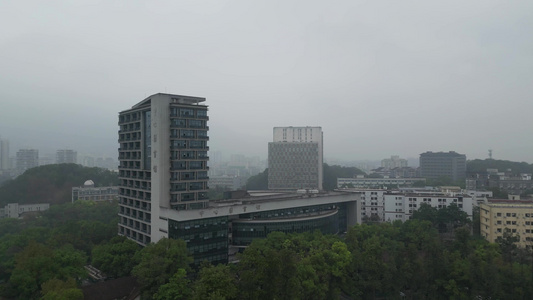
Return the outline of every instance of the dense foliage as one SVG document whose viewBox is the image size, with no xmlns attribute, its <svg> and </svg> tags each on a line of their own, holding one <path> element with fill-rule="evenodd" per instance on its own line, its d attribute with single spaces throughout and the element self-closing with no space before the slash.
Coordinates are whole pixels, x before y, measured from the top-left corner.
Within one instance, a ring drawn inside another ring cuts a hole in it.
<svg viewBox="0 0 533 300">
<path fill-rule="evenodd" d="M 240 262 L 235 265 L 203 265 L 199 272 L 187 275 L 185 269 L 179 269 L 155 294 L 155 299 L 368 299 L 529 299 L 533 292 L 533 267 L 531 253 L 517 248 L 512 242 L 517 241 L 510 236 L 496 244 L 471 236 L 468 226 L 455 228 L 453 239 L 444 238 L 431 221 L 411 220 L 406 222 L 384 223 L 369 225 L 363 224 L 350 228 L 344 239 L 334 236 L 324 236 L 320 232 L 297 234 L 271 233 L 266 239 L 254 241 L 240 256 Z M 509 249 L 513 249 L 513 255 L 508 255 Z"/>
<path fill-rule="evenodd" d="M 497 169 L 501 172 L 511 169 L 514 174 L 527 173 L 533 173 L 533 164 L 529 164 L 525 162 L 516 162 L 504 160 L 486 159 L 484 160 L 478 159 L 467 161 L 467 173 L 471 174 L 478 173 L 483 173 L 487 171 L 487 169 Z"/>
<path fill-rule="evenodd" d="M 0 188 L 0 206 L 4 206 L 8 203 L 31 204 L 36 203 L 42 203 L 59 204 L 71 202 L 71 188 L 75 186 L 82 186 L 85 181 L 90 179 L 94 181 L 97 186 L 105 186 L 118 185 L 118 175 L 115 173 L 106 169 L 85 167 L 75 164 L 51 164 L 30 169 L 13 180 L 5 182 Z"/>
<path fill-rule="evenodd" d="M 109 241 L 116 236 L 117 212 L 117 203 L 99 203 L 79 201 L 72 204 L 55 205 L 35 218 L 17 219 L 0 219 L 0 297 L 16 297 L 20 299 L 36 299 L 41 296 L 45 299 L 80 299 L 81 292 L 77 287 L 80 280 L 88 278 L 83 266 L 87 264 L 92 250 L 96 245 Z"/>
<path fill-rule="evenodd" d="M 0 297 L 27 299 L 81 299 L 80 282 L 88 277 L 83 266 L 91 263 L 112 277 L 135 275 L 141 286 L 144 299 L 414 299 L 529 299 L 533 292 L 533 270 L 532 253 L 516 247 L 517 237 L 507 234 L 495 244 L 471 235 L 470 222 L 455 205 L 439 210 L 424 205 L 408 222 L 363 224 L 351 227 L 343 237 L 324 235 L 317 231 L 300 234 L 271 233 L 266 239 L 255 240 L 239 257 L 239 263 L 213 266 L 205 262 L 197 270 L 190 267 L 192 260 L 183 240 L 163 239 L 144 248 L 129 240 L 116 236 L 117 203 L 77 202 L 73 204 L 56 205 L 37 218 L 22 220 L 0 219 Z"/>
</svg>

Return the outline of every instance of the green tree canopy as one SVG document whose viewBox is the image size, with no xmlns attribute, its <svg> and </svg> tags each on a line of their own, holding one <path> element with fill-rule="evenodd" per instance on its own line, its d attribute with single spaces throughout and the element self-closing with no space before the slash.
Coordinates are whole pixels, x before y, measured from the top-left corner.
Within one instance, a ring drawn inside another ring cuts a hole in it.
<svg viewBox="0 0 533 300">
<path fill-rule="evenodd" d="M 192 298 L 193 292 L 190 285 L 190 281 L 187 277 L 187 273 L 185 269 L 181 268 L 170 278 L 168 283 L 161 286 L 156 293 L 153 298 L 156 300 L 188 300 Z"/>
<path fill-rule="evenodd" d="M 156 243 L 148 245 L 136 254 L 139 264 L 133 268 L 132 273 L 141 285 L 143 292 L 143 297 L 150 299 L 158 290 L 160 286 L 168 283 L 171 277 L 180 269 L 189 270 L 189 266 L 193 261 L 192 257 L 190 256 L 186 247 L 186 243 L 182 240 L 163 238 Z"/>
<path fill-rule="evenodd" d="M 220 264 L 216 266 L 205 264 L 201 268 L 198 274 L 198 277 L 194 284 L 194 296 L 192 299 L 196 300 L 211 299 L 223 299 L 227 300 L 236 299 L 238 291 L 236 284 L 235 274 L 231 271 L 230 266 Z"/>
<path fill-rule="evenodd" d="M 103 272 L 108 276 L 116 278 L 127 276 L 130 274 L 134 266 L 138 264 L 136 253 L 141 250 L 140 246 L 136 243 L 122 236 L 115 236 L 110 242 L 95 246 L 92 251 L 92 265 L 94 266 Z"/>
</svg>

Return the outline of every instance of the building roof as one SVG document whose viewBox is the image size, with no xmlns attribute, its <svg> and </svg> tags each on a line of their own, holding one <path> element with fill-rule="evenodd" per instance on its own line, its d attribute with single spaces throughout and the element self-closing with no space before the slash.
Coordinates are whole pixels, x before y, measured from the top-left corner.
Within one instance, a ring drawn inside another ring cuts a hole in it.
<svg viewBox="0 0 533 300">
<path fill-rule="evenodd" d="M 488 204 L 533 204 L 533 199 L 512 200 L 506 199 L 488 199 Z"/>
<path fill-rule="evenodd" d="M 133 106 L 132 108 L 136 108 L 147 105 L 150 105 L 151 101 L 152 98 L 156 96 L 166 96 L 176 100 L 178 102 L 176 103 L 187 104 L 197 104 L 206 100 L 205 98 L 190 96 L 171 94 L 162 93 L 158 93 L 150 96 Z"/>
</svg>

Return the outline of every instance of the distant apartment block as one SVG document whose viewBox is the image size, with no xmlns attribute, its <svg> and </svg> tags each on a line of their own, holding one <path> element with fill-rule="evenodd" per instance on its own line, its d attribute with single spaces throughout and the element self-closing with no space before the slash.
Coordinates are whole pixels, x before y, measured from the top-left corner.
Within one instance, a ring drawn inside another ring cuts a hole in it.
<svg viewBox="0 0 533 300">
<path fill-rule="evenodd" d="M 0 208 L 0 218 L 20 218 L 23 214 L 33 212 L 39 212 L 44 211 L 49 209 L 50 204 L 46 203 L 36 204 L 31 204 L 21 205 L 17 203 L 8 203 L 4 208 Z"/>
<path fill-rule="evenodd" d="M 520 236 L 519 246 L 525 248 L 533 248 L 533 201 L 529 200 L 489 200 L 488 203 L 484 203 L 480 205 L 481 235 L 485 237 L 489 242 L 496 242 L 498 237 L 503 237 L 504 232 Z"/>
<path fill-rule="evenodd" d="M 388 169 L 399 168 L 407 167 L 408 163 L 409 162 L 405 159 L 402 159 L 398 156 L 391 156 L 391 158 L 387 159 L 383 159 L 381 162 L 381 167 Z"/>
<path fill-rule="evenodd" d="M 487 169 L 486 172 L 470 174 L 466 180 L 467 187 L 471 189 L 483 190 L 496 188 L 507 193 L 517 195 L 521 195 L 533 192 L 533 185 L 532 174 L 524 173 L 516 173 L 511 170 L 504 171 L 500 171 L 496 169 Z"/>
<path fill-rule="evenodd" d="M 39 166 L 39 154 L 38 150 L 34 149 L 19 149 L 21 150 L 17 151 L 16 158 L 16 166 L 17 170 L 21 173 L 25 171 L 26 170 Z"/>
<path fill-rule="evenodd" d="M 246 183 L 243 179 L 243 177 L 237 176 L 225 175 L 221 175 L 223 176 L 210 176 L 209 179 L 208 184 L 210 189 L 220 188 L 233 190 L 237 190 L 241 188 Z"/>
<path fill-rule="evenodd" d="M 443 177 L 447 177 L 454 181 L 464 180 L 466 177 L 466 157 L 464 154 L 460 154 L 453 151 L 448 152 L 427 152 L 420 154 L 420 165 L 421 177 L 431 179 L 435 179 Z"/>
<path fill-rule="evenodd" d="M 9 141 L 5 139 L 0 139 L 0 170 L 7 170 L 11 169 L 10 159 L 9 154 Z"/>
<path fill-rule="evenodd" d="M 321 127 L 275 127 L 273 131 L 273 142 L 268 143 L 268 188 L 273 190 L 288 189 L 315 189 L 322 190 L 323 174 L 323 135 Z"/>
<path fill-rule="evenodd" d="M 411 186 L 417 182 L 424 182 L 427 180 L 424 178 L 363 178 L 356 177 L 358 178 L 337 178 L 337 188 L 378 188 L 388 186 Z"/>
<path fill-rule="evenodd" d="M 98 202 L 101 201 L 109 201 L 118 200 L 119 189 L 118 186 L 96 187 L 92 180 L 87 180 L 82 187 L 72 187 L 72 202 L 79 200 L 86 200 Z"/>
<path fill-rule="evenodd" d="M 57 150 L 56 155 L 56 163 L 58 164 L 71 163 L 77 164 L 77 152 L 73 150 L 65 149 L 60 149 L 62 150 Z"/>
</svg>

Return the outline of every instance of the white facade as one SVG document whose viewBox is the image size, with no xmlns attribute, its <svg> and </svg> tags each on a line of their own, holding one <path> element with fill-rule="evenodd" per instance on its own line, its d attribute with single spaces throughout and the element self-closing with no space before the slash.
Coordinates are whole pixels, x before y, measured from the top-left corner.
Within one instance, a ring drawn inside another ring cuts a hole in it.
<svg viewBox="0 0 533 300">
<path fill-rule="evenodd" d="M 474 205 L 478 205 L 482 203 L 486 203 L 487 202 L 487 198 L 492 198 L 493 196 L 493 192 L 491 191 L 480 191 L 470 190 L 466 190 L 465 193 L 472 197 L 473 206 Z"/>
<path fill-rule="evenodd" d="M 396 193 L 389 193 L 384 195 L 385 216 L 384 220 L 390 222 L 397 220 L 405 221 L 409 219 L 415 210 L 416 210 L 424 203 L 436 208 L 443 208 L 448 206 L 453 203 L 457 205 L 461 209 L 471 218 L 472 216 L 473 204 L 472 197 L 465 194 L 456 195 L 434 194 L 430 195 L 426 194 Z"/>
<path fill-rule="evenodd" d="M 423 202 L 433 207 L 439 208 L 443 208 L 453 203 L 457 204 L 460 209 L 467 213 L 470 218 L 472 217 L 473 203 L 473 199 L 471 195 L 456 193 L 439 193 L 434 191 L 430 191 L 417 193 L 397 191 L 392 192 L 382 189 L 342 189 L 345 191 L 360 193 L 361 199 L 360 211 L 362 220 L 378 217 L 380 221 L 392 222 L 396 220 L 404 221 L 409 220 L 414 211 L 418 209 Z"/>
<path fill-rule="evenodd" d="M 380 221 L 384 221 L 386 216 L 385 213 L 385 200 L 384 196 L 387 191 L 382 189 L 370 189 L 366 190 L 362 189 L 358 190 L 361 194 L 361 219 L 371 218 L 373 216 L 378 216 Z"/>
</svg>

